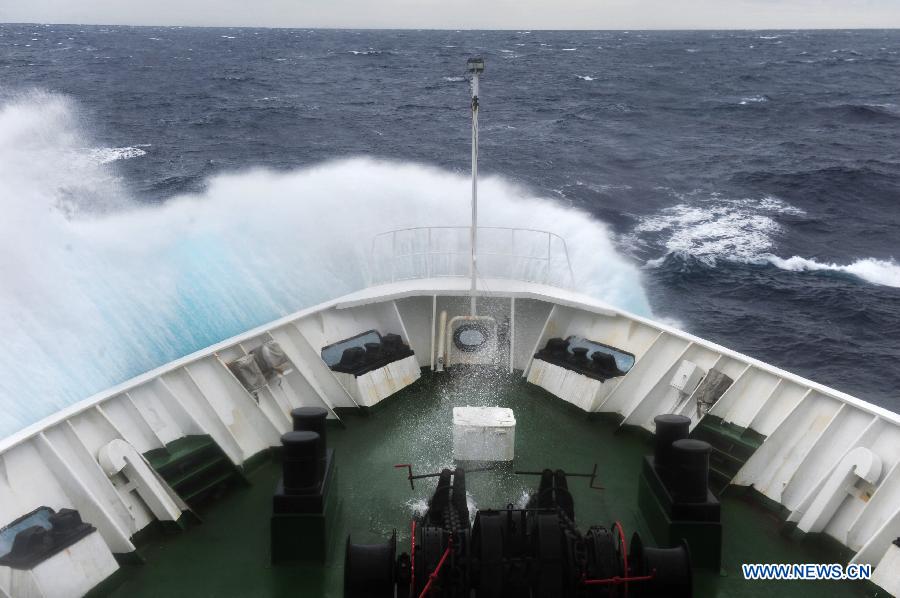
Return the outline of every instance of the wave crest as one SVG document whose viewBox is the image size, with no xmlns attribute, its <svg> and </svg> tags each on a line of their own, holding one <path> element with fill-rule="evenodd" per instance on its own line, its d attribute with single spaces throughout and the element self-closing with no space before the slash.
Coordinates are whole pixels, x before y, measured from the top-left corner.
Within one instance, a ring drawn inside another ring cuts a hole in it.
<svg viewBox="0 0 900 598">
<path fill-rule="evenodd" d="M 0 365 L 0 436 L 125 379 L 270 320 L 365 286 L 372 236 L 386 230 L 410 226 L 465 225 L 469 220 L 471 181 L 465 176 L 422 165 L 356 158 L 283 172 L 256 169 L 209 178 L 203 192 L 178 196 L 158 205 L 144 205 L 130 199 L 109 166 L 98 164 L 84 148 L 97 147 L 81 128 L 75 105 L 63 96 L 35 94 L 0 107 L 0 196 L 8 198 L 0 228 L 0 332 L 15 358 Z M 484 177 L 480 186 L 479 222 L 485 225 L 549 228 L 567 240 L 578 289 L 614 305 L 647 315 L 650 311 L 638 269 L 616 252 L 606 226 L 582 212 L 533 195 L 499 177 Z"/>
<path fill-rule="evenodd" d="M 885 260 L 873 258 L 860 259 L 848 265 L 841 265 L 833 263 L 824 263 L 811 259 L 795 256 L 786 259 L 772 255 L 764 257 L 767 262 L 781 269 L 796 272 L 834 272 L 852 275 L 873 284 L 900 288 L 900 265 L 893 259 Z"/>
<path fill-rule="evenodd" d="M 892 103 L 849 103 L 832 106 L 822 107 L 821 111 L 832 115 L 838 118 L 849 119 L 853 119 L 860 122 L 894 122 L 900 118 L 900 106 Z"/>
<path fill-rule="evenodd" d="M 134 147 L 111 147 L 95 148 L 89 152 L 90 157 L 99 164 L 105 164 L 121 160 L 126 160 L 143 156 L 147 154 L 146 150 L 136 146 Z"/>
<path fill-rule="evenodd" d="M 662 256 L 645 261 L 645 268 L 659 268 L 684 273 L 717 266 L 719 261 L 752 265 L 770 265 L 790 272 L 830 272 L 849 275 L 873 284 L 900 288 L 900 265 L 893 259 L 862 258 L 846 265 L 827 263 L 799 256 L 784 258 L 774 255 L 775 237 L 784 231 L 776 216 L 804 216 L 805 212 L 773 196 L 767 196 L 757 200 L 746 199 L 725 201 L 720 199 L 698 203 L 681 203 L 641 219 L 625 242 L 633 248 L 652 246 L 665 249 Z M 647 236 L 655 236 L 654 240 L 648 241 Z"/>
<path fill-rule="evenodd" d="M 783 229 L 775 218 L 777 214 L 802 215 L 803 211 L 773 196 L 766 196 L 759 199 L 728 200 L 716 197 L 696 203 L 680 203 L 642 218 L 629 236 L 629 245 L 651 244 L 663 248 L 666 254 L 686 254 L 708 265 L 715 265 L 716 259 L 727 259 L 741 261 L 751 261 L 774 247 L 773 237 Z M 645 240 L 648 236 L 656 237 L 650 243 Z M 659 260 L 651 260 L 654 264 L 659 265 Z"/>
</svg>

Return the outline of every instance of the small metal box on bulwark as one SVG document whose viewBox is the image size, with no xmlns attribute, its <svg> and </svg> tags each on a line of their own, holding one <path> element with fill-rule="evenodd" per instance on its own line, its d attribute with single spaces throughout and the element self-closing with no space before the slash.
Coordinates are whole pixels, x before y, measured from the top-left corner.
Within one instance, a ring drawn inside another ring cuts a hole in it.
<svg viewBox="0 0 900 598">
<path fill-rule="evenodd" d="M 497 407 L 474 407 L 468 406 L 453 408 L 453 456 L 455 461 L 472 462 L 508 462 L 514 459 L 515 431 L 516 422 L 512 409 Z"/>
</svg>

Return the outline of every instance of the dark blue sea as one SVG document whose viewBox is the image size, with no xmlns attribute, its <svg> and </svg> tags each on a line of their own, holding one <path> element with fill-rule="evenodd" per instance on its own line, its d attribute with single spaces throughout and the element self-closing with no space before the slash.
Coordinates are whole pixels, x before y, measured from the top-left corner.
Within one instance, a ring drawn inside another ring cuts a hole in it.
<svg viewBox="0 0 900 598">
<path fill-rule="evenodd" d="M 364 285 L 370 236 L 400 226 L 467 223 L 470 133 L 465 58 L 481 54 L 488 64 L 481 85 L 481 211 L 486 224 L 528 225 L 561 233 L 569 243 L 579 288 L 630 311 L 654 318 L 893 410 L 900 409 L 900 202 L 900 31 L 559 32 L 541 31 L 387 31 L 157 28 L 0 24 L 0 327 L 6 355 L 0 368 L 1 432 L 8 432 L 120 381 L 269 320 Z"/>
</svg>

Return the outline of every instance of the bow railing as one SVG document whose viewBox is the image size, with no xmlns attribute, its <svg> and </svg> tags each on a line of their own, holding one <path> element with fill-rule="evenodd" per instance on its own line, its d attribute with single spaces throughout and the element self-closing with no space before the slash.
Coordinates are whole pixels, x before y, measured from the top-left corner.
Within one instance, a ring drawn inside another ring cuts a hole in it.
<svg viewBox="0 0 900 598">
<path fill-rule="evenodd" d="M 470 276 L 471 253 L 470 248 L 470 226 L 438 226 L 406 228 L 382 233 L 373 238 L 370 271 L 372 285 L 413 279 Z M 500 227 L 478 227 L 476 254 L 476 274 L 479 279 L 506 279 L 545 284 L 570 289 L 574 283 L 567 245 L 563 238 L 551 232 L 532 229 Z"/>
</svg>

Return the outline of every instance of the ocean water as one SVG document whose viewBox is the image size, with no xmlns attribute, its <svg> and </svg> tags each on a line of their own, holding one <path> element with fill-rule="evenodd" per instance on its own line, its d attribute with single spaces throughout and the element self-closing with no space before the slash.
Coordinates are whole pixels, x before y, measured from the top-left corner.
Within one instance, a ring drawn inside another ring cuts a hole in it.
<svg viewBox="0 0 900 598">
<path fill-rule="evenodd" d="M 9 433 L 92 393 L 253 326 L 364 285 L 371 236 L 399 226 L 466 224 L 468 217 L 469 119 L 465 58 L 480 53 L 488 62 L 481 93 L 481 223 L 550 229 L 568 239 L 578 288 L 624 309 L 672 322 L 688 331 L 894 410 L 900 409 L 900 58 L 900 31 L 556 32 L 361 31 L 104 27 L 0 24 L 0 333 L 7 354 L 0 364 L 0 433 Z"/>
</svg>

